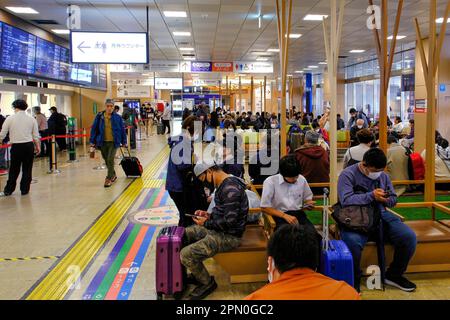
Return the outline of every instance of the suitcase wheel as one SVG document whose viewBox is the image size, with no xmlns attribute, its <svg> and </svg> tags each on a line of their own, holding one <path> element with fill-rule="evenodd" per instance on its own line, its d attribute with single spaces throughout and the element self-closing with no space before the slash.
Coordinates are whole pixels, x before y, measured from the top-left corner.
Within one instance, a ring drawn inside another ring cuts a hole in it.
<svg viewBox="0 0 450 320">
<path fill-rule="evenodd" d="M 157 300 L 163 300 L 163 294 L 157 293 Z"/>
<path fill-rule="evenodd" d="M 173 294 L 173 298 L 176 300 L 181 300 L 183 296 L 183 292 L 178 292 Z"/>
</svg>

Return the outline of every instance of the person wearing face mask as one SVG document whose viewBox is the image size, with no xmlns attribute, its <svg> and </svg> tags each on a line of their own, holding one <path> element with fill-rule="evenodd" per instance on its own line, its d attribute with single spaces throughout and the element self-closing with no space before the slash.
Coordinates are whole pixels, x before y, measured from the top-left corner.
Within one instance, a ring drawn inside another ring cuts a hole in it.
<svg viewBox="0 0 450 320">
<path fill-rule="evenodd" d="M 270 239 L 267 250 L 268 260 L 268 272 L 269 284 L 251 294 L 244 299 L 247 300 L 361 300 L 360 296 L 353 288 L 343 281 L 337 281 L 329 278 L 317 272 L 319 265 L 319 246 L 316 240 L 316 231 L 312 228 L 306 225 L 285 225 L 275 232 Z"/>
<path fill-rule="evenodd" d="M 357 136 L 358 132 L 359 132 L 364 129 L 364 120 L 360 119 L 358 119 L 355 124 L 350 130 L 350 137 L 351 147 L 354 147 L 358 145 L 359 143 Z"/>
<path fill-rule="evenodd" d="M 361 129 L 357 135 L 357 139 L 359 143 L 358 145 L 347 150 L 346 154 L 344 156 L 344 164 L 343 168 L 346 168 L 350 166 L 358 163 L 362 161 L 365 153 L 370 149 L 375 141 L 375 137 L 372 132 L 368 129 Z"/>
<path fill-rule="evenodd" d="M 231 251 L 239 246 L 244 232 L 248 216 L 249 206 L 245 181 L 227 174 L 224 172 L 213 162 L 207 163 L 203 162 L 195 165 L 194 172 L 198 179 L 206 185 L 212 185 L 216 190 L 214 197 L 215 205 L 210 215 L 208 212 L 199 210 L 194 213 L 196 217 L 192 218 L 195 224 L 185 229 L 184 241 L 185 247 L 181 250 L 180 255 L 181 262 L 191 273 L 191 279 L 197 283 L 196 287 L 189 296 L 189 300 L 201 300 L 213 292 L 217 287 L 214 277 L 211 277 L 204 265 L 203 261 L 214 256 L 219 253 Z"/>
<path fill-rule="evenodd" d="M 362 162 L 349 167 L 341 173 L 338 183 L 338 194 L 340 203 L 343 207 L 354 206 L 371 206 L 375 203 L 381 214 L 381 225 L 384 241 L 392 244 L 395 250 L 393 262 L 388 269 L 385 276 L 385 284 L 396 287 L 409 293 L 416 289 L 416 285 L 403 277 L 409 263 L 415 252 L 417 242 L 415 233 L 397 217 L 387 211 L 386 208 L 393 208 L 397 203 L 397 198 L 390 178 L 384 171 L 387 165 L 387 157 L 381 149 L 370 149 L 365 154 Z M 360 264 L 362 251 L 367 242 L 371 239 L 376 239 L 380 229 L 367 233 L 355 232 L 341 226 L 341 237 L 351 252 L 353 257 L 355 277 L 355 289 L 359 292 L 361 276 Z"/>
<path fill-rule="evenodd" d="M 184 120 L 182 126 L 182 134 L 168 139 L 168 143 L 171 150 L 168 164 L 166 184 L 165 188 L 174 202 L 179 212 L 180 217 L 179 222 L 179 226 L 187 226 L 192 224 L 192 219 L 186 218 L 184 214 L 193 214 L 198 209 L 193 206 L 195 202 L 192 193 L 192 187 L 189 180 L 189 174 L 193 169 L 193 161 L 192 161 L 194 150 L 193 143 L 195 140 L 196 135 L 194 131 L 194 125 L 197 118 L 196 116 L 190 116 Z M 202 204 L 206 207 L 206 202 Z M 200 196 L 199 201 L 203 198 Z"/>
<path fill-rule="evenodd" d="M 304 224 L 314 226 L 307 217 L 304 210 L 312 210 L 315 204 L 313 200 L 313 194 L 305 178 L 300 175 L 300 167 L 295 155 L 288 155 L 280 160 L 280 174 L 267 178 L 264 182 L 263 187 L 263 191 L 261 199 L 261 208 L 263 212 L 272 216 L 276 223 L 278 228 L 285 224 Z"/>
</svg>

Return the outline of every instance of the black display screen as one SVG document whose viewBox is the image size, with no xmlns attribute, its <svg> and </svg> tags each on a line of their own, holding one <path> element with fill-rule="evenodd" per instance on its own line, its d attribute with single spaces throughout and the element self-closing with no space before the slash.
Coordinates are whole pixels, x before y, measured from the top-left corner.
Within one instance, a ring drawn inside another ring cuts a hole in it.
<svg viewBox="0 0 450 320">
<path fill-rule="evenodd" d="M 36 75 L 50 78 L 55 79 L 59 79 L 59 68 L 61 51 L 61 47 L 48 41 L 44 40 L 40 38 L 37 38 L 36 55 L 36 62 L 35 71 Z"/>
<path fill-rule="evenodd" d="M 36 41 L 37 37 L 22 30 L 3 23 L 2 30 L 2 44 L 0 68 L 8 71 L 27 74 L 35 74 Z"/>
</svg>

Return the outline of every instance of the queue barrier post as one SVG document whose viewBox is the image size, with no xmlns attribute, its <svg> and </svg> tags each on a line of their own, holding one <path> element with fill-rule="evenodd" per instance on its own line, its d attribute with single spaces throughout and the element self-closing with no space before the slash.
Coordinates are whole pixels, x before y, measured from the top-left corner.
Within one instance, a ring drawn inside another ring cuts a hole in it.
<svg viewBox="0 0 450 320">
<path fill-rule="evenodd" d="M 49 163 L 50 168 L 49 169 L 48 174 L 60 174 L 61 172 L 57 167 L 57 162 L 56 143 L 56 138 L 55 134 L 52 134 L 51 137 L 52 137 L 51 142 L 51 150 L 50 154 Z"/>
<path fill-rule="evenodd" d="M 81 157 L 86 157 L 88 156 L 87 147 L 87 135 L 86 130 L 84 127 L 82 130 L 82 136 L 83 134 L 82 141 L 83 147 L 83 151 L 82 155 L 79 156 Z"/>
</svg>

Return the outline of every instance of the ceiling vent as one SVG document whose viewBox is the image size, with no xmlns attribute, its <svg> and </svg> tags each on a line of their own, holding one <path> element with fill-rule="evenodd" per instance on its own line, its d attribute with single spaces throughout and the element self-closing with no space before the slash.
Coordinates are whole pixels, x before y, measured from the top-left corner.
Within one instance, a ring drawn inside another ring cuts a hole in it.
<svg viewBox="0 0 450 320">
<path fill-rule="evenodd" d="M 44 25 L 58 25 L 59 23 L 54 20 L 42 20 L 36 19 L 38 20 L 30 20 L 33 22 L 37 24 Z"/>
<path fill-rule="evenodd" d="M 339 56 L 339 59 L 344 59 L 348 58 L 348 56 Z"/>
<path fill-rule="evenodd" d="M 186 57 L 195 57 L 195 54 L 184 54 L 181 56 Z"/>
</svg>

